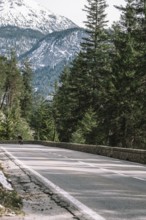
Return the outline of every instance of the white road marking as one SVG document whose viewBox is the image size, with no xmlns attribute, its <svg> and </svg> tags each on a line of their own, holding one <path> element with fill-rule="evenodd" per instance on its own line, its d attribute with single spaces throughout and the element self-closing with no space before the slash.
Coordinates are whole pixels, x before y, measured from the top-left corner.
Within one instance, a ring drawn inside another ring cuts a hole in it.
<svg viewBox="0 0 146 220">
<path fill-rule="evenodd" d="M 122 173 L 118 171 L 113 170 L 104 168 L 99 166 L 99 165 L 91 163 L 84 162 L 80 160 L 78 160 L 79 163 L 90 167 L 97 168 L 103 171 L 104 172 L 112 172 L 121 176 L 128 177 L 143 181 L 146 181 L 146 179 L 130 175 Z M 72 160 L 70 157 L 64 156 L 60 154 L 60 155 L 54 152 L 48 152 L 50 151 L 45 149 L 46 152 L 52 154 L 63 157 L 64 158 Z M 40 151 L 44 152 L 44 150 L 42 149 L 37 149 L 33 148 L 35 149 L 26 149 L 32 151 L 32 150 L 36 151 Z M 137 167 L 142 167 L 143 169 L 143 166 L 138 164 Z M 91 172 L 87 170 L 85 170 L 88 172 Z M 14 149 L 18 149 L 20 148 L 16 148 Z M 124 165 L 124 166 L 128 166 L 126 165 Z M 7 148 L 10 149 L 12 148 Z M 121 162 L 120 159 L 119 161 Z M 123 167 L 123 163 L 122 165 Z M 116 164 L 115 166 L 117 166 Z M 119 164 L 118 166 L 120 166 Z"/>
<path fill-rule="evenodd" d="M 110 170 L 105 168 L 97 167 L 97 165 L 88 163 L 82 161 L 78 161 L 79 163 L 87 166 L 88 165 L 90 167 L 97 168 L 105 172 L 112 172 L 112 173 L 120 175 L 120 176 L 129 177 L 143 181 L 145 181 L 145 179 L 137 177 L 122 173 L 121 172 L 110 169 Z"/>
<path fill-rule="evenodd" d="M 137 177 L 134 177 L 132 178 L 136 179 L 140 180 L 145 181 L 145 179 Z"/>
<path fill-rule="evenodd" d="M 121 174 L 122 170 L 121 172 L 110 169 L 110 170 L 99 166 L 99 165 L 97 166 L 96 164 L 84 162 L 80 160 L 78 160 L 79 163 L 90 167 L 97 168 L 104 172 L 112 172 L 121 176 L 125 177 L 132 178 L 143 181 L 146 181 L 146 179 L 130 175 L 122 173 Z M 54 152 L 49 152 L 49 150 L 47 149 L 34 149 L 36 148 L 30 150 L 39 151 L 45 152 L 44 151 L 58 156 L 62 156 L 64 158 L 70 159 L 71 161 L 71 158 L 66 156 L 65 157 L 62 155 L 60 155 Z M 138 164 L 137 165 L 138 167 L 142 168 L 144 167 L 145 169 L 145 166 Z M 14 149 L 19 149 L 17 148 L 12 148 Z M 85 170 L 88 172 L 91 172 L 89 171 Z M 25 149 L 29 150 L 28 148 Z M 7 148 L 10 149 L 11 149 L 11 148 Z M 21 148 L 24 149 L 26 148 Z M 121 160 L 120 162 L 122 163 Z"/>
<path fill-rule="evenodd" d="M 21 168 L 26 170 L 30 173 L 36 176 L 38 180 L 45 184 L 45 186 L 50 187 L 56 192 L 62 196 L 75 206 L 79 211 L 81 213 L 89 218 L 91 219 L 89 220 L 106 220 L 106 219 L 102 217 L 102 216 L 95 212 L 91 209 L 82 203 L 78 200 L 76 199 L 67 192 L 63 190 L 63 189 L 56 185 L 52 182 L 34 170 L 23 163 L 10 153 L 3 147 L 1 147 L 1 148 L 10 159 Z"/>
</svg>

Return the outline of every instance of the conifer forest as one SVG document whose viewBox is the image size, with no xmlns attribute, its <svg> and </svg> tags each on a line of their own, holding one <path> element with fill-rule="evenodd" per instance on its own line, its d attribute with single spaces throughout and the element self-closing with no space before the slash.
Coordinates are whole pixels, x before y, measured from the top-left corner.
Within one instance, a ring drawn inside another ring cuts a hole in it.
<svg viewBox="0 0 146 220">
<path fill-rule="evenodd" d="M 126 6 L 115 6 L 121 14 L 119 21 L 113 23 L 112 27 L 108 27 L 108 23 L 106 13 L 107 4 L 105 0 L 87 0 L 87 4 L 84 8 L 87 16 L 85 23 L 86 37 L 82 40 L 80 53 L 78 53 L 70 65 L 65 67 L 59 79 L 55 84 L 52 94 L 48 94 L 48 98 L 40 96 L 33 87 L 32 78 L 33 72 L 27 59 L 20 68 L 14 51 L 12 51 L 9 59 L 1 55 L 0 60 L 0 140 L 14 140 L 18 135 L 22 135 L 25 140 L 43 140 L 89 144 L 93 144 L 104 145 L 128 148 L 137 148 L 146 149 L 146 0 L 125 0 Z"/>
</svg>

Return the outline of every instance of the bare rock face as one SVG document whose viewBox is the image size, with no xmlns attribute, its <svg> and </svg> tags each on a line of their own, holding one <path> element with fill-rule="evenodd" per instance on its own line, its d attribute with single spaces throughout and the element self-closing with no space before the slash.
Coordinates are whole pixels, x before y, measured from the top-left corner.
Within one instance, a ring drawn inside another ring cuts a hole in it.
<svg viewBox="0 0 146 220">
<path fill-rule="evenodd" d="M 35 91 L 37 91 L 45 96 L 52 92 L 55 82 L 58 81 L 60 75 L 65 66 L 70 64 L 75 57 L 79 52 L 81 48 L 80 44 L 85 36 L 85 30 L 79 27 L 70 20 L 63 16 L 57 15 L 36 3 L 35 1 L 31 0 L 0 0 L 0 55 L 6 56 L 10 57 L 10 52 L 11 50 L 15 51 L 18 58 L 20 68 L 23 64 L 23 60 L 27 60 L 29 61 L 34 74 L 32 83 Z"/>
</svg>

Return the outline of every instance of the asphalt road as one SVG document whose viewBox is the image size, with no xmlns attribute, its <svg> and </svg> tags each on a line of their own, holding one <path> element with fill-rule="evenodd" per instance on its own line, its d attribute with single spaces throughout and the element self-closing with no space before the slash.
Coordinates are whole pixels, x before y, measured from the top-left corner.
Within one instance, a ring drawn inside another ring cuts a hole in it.
<svg viewBox="0 0 146 220">
<path fill-rule="evenodd" d="M 10 153 L 24 164 L 29 167 L 51 183 L 60 190 L 67 192 L 68 199 L 70 199 L 83 209 L 86 209 L 91 219 L 100 220 L 146 220 L 146 166 L 141 164 L 124 161 L 86 153 L 51 147 L 47 147 L 38 145 L 1 145 Z"/>
</svg>

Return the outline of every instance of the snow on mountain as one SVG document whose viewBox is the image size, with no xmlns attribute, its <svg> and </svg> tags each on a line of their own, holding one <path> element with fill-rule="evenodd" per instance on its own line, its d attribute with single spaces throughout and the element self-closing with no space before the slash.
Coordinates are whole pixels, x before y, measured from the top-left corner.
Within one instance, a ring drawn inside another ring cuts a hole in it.
<svg viewBox="0 0 146 220">
<path fill-rule="evenodd" d="M 37 90 L 43 94 L 47 95 L 52 90 L 54 83 L 59 77 L 65 65 L 69 65 L 76 55 L 80 50 L 80 44 L 82 39 L 85 35 L 85 30 L 82 28 L 80 28 L 70 20 L 62 16 L 55 14 L 39 5 L 33 0 L 0 0 L 0 55 L 9 56 L 11 49 L 15 50 L 19 61 L 20 66 L 26 58 L 30 61 L 32 67 L 34 72 L 33 81 L 33 85 Z"/>
<path fill-rule="evenodd" d="M 82 40 L 83 36 L 85 36 L 85 32 L 84 29 L 80 28 L 73 28 L 65 30 L 51 33 L 47 35 L 36 43 L 31 49 L 31 50 L 26 53 L 20 57 L 27 57 L 32 64 L 34 68 L 34 69 L 38 69 L 41 65 L 46 66 L 50 65 L 53 68 L 59 60 L 61 60 L 66 57 L 66 60 L 71 60 L 73 56 L 79 52 L 81 40 Z"/>
<path fill-rule="evenodd" d="M 43 33 L 36 30 L 28 29 L 22 29 L 18 27 L 8 26 L 4 26 L 6 27 L 0 27 L 0 54 L 6 56 L 10 54 L 11 50 L 17 51 L 16 52 L 18 57 L 32 48 L 34 44 L 38 42 L 39 40 L 45 36 Z"/>
<path fill-rule="evenodd" d="M 52 33 L 47 35 L 36 43 L 31 49 L 31 50 L 20 56 L 20 60 L 22 61 L 27 58 L 29 61 L 35 73 L 34 77 L 34 81 L 35 87 L 39 88 L 40 92 L 47 95 L 54 85 L 54 82 L 57 80 L 65 65 L 69 65 L 69 64 L 79 52 L 81 48 L 80 43 L 81 45 L 82 38 L 86 36 L 85 31 L 83 28 L 72 28 L 70 29 L 64 30 Z"/>
<path fill-rule="evenodd" d="M 54 31 L 64 30 L 64 29 L 76 27 L 78 26 L 75 24 L 70 20 L 65 17 L 58 15 L 57 15 L 41 6 L 34 1 L 32 0 L 0 0 L 0 26 L 15 26 L 23 28 L 31 29 L 40 31 L 43 33 L 50 33 Z"/>
</svg>

